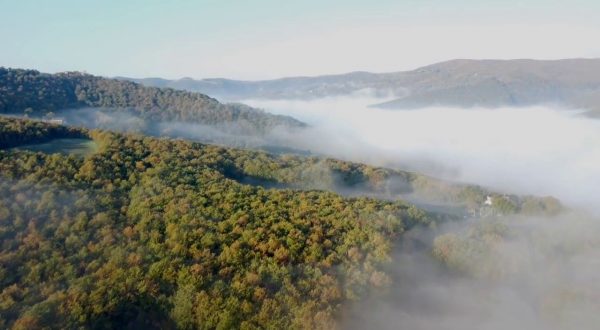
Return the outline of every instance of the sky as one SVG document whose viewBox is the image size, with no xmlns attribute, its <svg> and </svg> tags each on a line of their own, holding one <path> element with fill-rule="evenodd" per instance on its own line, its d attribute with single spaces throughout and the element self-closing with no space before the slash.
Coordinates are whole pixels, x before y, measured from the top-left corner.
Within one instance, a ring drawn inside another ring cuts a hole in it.
<svg viewBox="0 0 600 330">
<path fill-rule="evenodd" d="M 269 0 L 203 0 L 195 1 L 121 0 L 37 0 L 0 0 L 0 66 L 36 69 L 45 72 L 54 72 L 76 70 L 106 76 L 193 78 L 223 77 L 239 79 L 267 79 L 285 76 L 312 75 L 358 71 L 386 72 L 408 70 L 441 61 L 458 58 L 525 58 L 548 59 L 583 57 L 600 57 L 600 44 L 595 41 L 600 32 L 600 0 L 525 0 L 521 1 L 425 0 L 390 1 L 324 0 L 283 1 Z"/>
</svg>

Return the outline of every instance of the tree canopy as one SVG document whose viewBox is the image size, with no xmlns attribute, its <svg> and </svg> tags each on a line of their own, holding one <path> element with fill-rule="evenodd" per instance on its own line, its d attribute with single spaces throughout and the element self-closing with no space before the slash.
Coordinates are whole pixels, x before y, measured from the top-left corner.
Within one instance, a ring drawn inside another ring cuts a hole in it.
<svg viewBox="0 0 600 330">
<path fill-rule="evenodd" d="M 145 87 L 133 82 L 104 78 L 78 72 L 69 72 L 54 74 L 41 73 L 35 70 L 9 69 L 0 67 L 0 113 L 44 117 L 48 117 L 61 110 L 90 107 L 116 111 L 129 111 L 145 119 L 153 121 L 170 121 L 189 122 L 210 125 L 229 123 L 236 123 L 251 127 L 258 133 L 263 132 L 277 126 L 294 127 L 303 127 L 304 124 L 290 117 L 272 114 L 240 104 L 223 104 L 203 94 L 176 90 L 168 88 Z"/>
<path fill-rule="evenodd" d="M 50 124 L 3 118 L 0 132 L 4 137 L 21 131 L 19 144 L 76 133 L 93 138 L 101 148 L 89 157 L 0 150 L 0 233 L 2 245 L 0 276 L 0 325 L 17 329 L 41 327 L 62 328 L 92 327 L 97 328 L 133 327 L 222 328 L 333 328 L 342 303 L 363 297 L 371 290 L 380 290 L 390 283 L 386 270 L 394 237 L 416 223 L 429 223 L 430 216 L 411 205 L 364 198 L 346 198 L 331 192 L 315 190 L 269 189 L 239 183 L 230 173 L 247 171 L 243 167 L 236 169 L 246 151 L 230 149 L 177 140 L 169 140 L 99 131 L 60 129 Z"/>
</svg>

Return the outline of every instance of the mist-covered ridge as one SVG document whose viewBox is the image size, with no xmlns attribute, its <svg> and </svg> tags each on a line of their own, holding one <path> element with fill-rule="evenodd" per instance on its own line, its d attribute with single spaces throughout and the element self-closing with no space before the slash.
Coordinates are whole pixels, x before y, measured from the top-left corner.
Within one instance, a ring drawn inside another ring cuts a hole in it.
<svg viewBox="0 0 600 330">
<path fill-rule="evenodd" d="M 221 99 L 238 100 L 251 98 L 268 99 L 313 99 L 326 97 L 350 95 L 364 90 L 376 96 L 392 98 L 390 100 L 373 103 L 374 105 L 390 109 L 411 109 L 435 106 L 478 107 L 529 106 L 536 105 L 557 104 L 568 108 L 587 109 L 596 112 L 600 111 L 600 59 L 528 60 L 470 60 L 462 59 L 433 64 L 410 71 L 387 73 L 356 72 L 338 75 L 307 77 L 294 77 L 261 81 L 241 81 L 225 79 L 208 79 L 196 80 L 189 78 L 177 80 L 168 80 L 157 78 L 137 79 L 119 78 L 138 82 L 150 86 L 170 87 L 178 89 L 202 92 Z"/>
</svg>

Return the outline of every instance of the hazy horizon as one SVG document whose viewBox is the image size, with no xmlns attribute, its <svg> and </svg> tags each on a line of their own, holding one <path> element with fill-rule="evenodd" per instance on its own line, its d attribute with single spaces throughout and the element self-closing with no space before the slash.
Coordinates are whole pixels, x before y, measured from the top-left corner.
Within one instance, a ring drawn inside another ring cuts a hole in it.
<svg viewBox="0 0 600 330">
<path fill-rule="evenodd" d="M 381 71 L 356 70 L 339 72 L 325 72 L 320 74 L 308 75 L 290 75 L 274 77 L 263 79 L 236 79 L 224 76 L 195 77 L 185 76 L 167 78 L 155 75 L 141 76 L 121 76 L 123 75 L 104 76 L 108 78 L 122 78 L 120 77 L 136 79 L 154 78 L 170 80 L 192 79 L 196 80 L 227 79 L 245 81 L 254 81 L 273 80 L 289 78 L 298 78 L 342 75 L 356 73 L 366 73 L 381 74 L 413 71 L 425 67 L 432 65 L 448 62 L 465 60 L 470 61 L 549 61 L 578 60 L 600 60 L 600 56 L 598 57 L 583 57 L 561 58 L 548 59 L 528 58 L 507 58 L 503 59 L 493 58 L 452 58 L 401 70 Z M 57 71 L 55 72 L 47 72 L 50 73 L 59 73 L 62 71 Z M 93 72 L 87 72 L 85 73 L 94 74 Z"/>
<path fill-rule="evenodd" d="M 600 57 L 600 47 L 591 42 L 600 32 L 600 25 L 595 15 L 600 8 L 597 2 L 582 0 L 571 2 L 529 0 L 512 3 L 497 1 L 476 2 L 467 0 L 445 1 L 381 1 L 376 4 L 364 1 L 333 1 L 325 4 L 313 1 L 278 3 L 268 0 L 250 2 L 236 1 L 224 3 L 209 1 L 166 3 L 155 1 L 138 1 L 81 2 L 66 0 L 43 3 L 27 1 L 0 1 L 0 11 L 12 13 L 0 21 L 0 37 L 6 42 L 0 54 L 0 66 L 34 69 L 46 72 L 85 71 L 101 76 L 156 77 L 171 79 L 186 77 L 199 78 L 222 77 L 233 79 L 258 80 L 292 76 L 310 76 L 358 71 L 381 72 L 405 71 L 442 61 L 459 58 L 484 59 L 551 59 Z"/>
</svg>

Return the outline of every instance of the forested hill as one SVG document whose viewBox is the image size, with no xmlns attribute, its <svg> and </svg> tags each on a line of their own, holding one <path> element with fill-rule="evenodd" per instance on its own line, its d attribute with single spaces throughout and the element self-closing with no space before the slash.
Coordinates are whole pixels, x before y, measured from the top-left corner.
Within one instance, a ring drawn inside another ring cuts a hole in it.
<svg viewBox="0 0 600 330">
<path fill-rule="evenodd" d="M 0 328 L 27 329 L 47 328 L 68 329 L 80 328 L 281 329 L 336 329 L 344 305 L 385 291 L 394 280 L 389 270 L 395 258 L 392 252 L 403 232 L 416 225 L 432 226 L 444 217 L 423 211 L 405 202 L 345 197 L 326 190 L 329 184 L 375 192 L 385 189 L 390 180 L 402 189 L 424 185 L 438 192 L 482 204 L 487 193 L 482 189 L 436 185 L 419 176 L 347 162 L 290 156 L 276 156 L 265 153 L 189 142 L 61 126 L 47 123 L 11 118 L 0 118 L 0 137 L 4 143 L 0 155 Z M 63 138 L 91 138 L 98 146 L 97 152 L 84 157 L 19 150 L 7 148 Z M 552 201 L 534 199 L 514 200 L 494 195 L 500 212 L 551 212 Z M 307 183 L 306 189 L 269 189 L 245 183 L 248 178 L 282 184 Z M 312 190 L 315 184 L 323 190 Z"/>
<path fill-rule="evenodd" d="M 331 192 L 270 189 L 241 184 L 235 178 L 256 170 L 245 161 L 252 158 L 247 151 L 223 148 L 178 140 L 168 140 L 98 131 L 77 130 L 100 145 L 98 153 L 85 157 L 0 149 L 0 328 L 29 329 L 119 328 L 296 329 L 334 329 L 343 303 L 365 297 L 369 292 L 384 289 L 391 282 L 385 268 L 390 262 L 393 239 L 411 225 L 432 221 L 427 214 L 405 203 L 361 198 L 345 198 Z M 21 143 L 34 142 L 47 135 L 58 138 L 72 135 L 70 130 L 52 129 L 53 125 L 0 117 L 0 133 L 7 138 L 19 136 Z M 266 158 L 265 169 L 275 165 Z"/>
<path fill-rule="evenodd" d="M 17 115 L 42 116 L 50 116 L 59 110 L 90 107 L 108 109 L 112 111 L 128 111 L 145 119 L 157 121 L 171 121 L 214 125 L 234 123 L 242 123 L 246 126 L 251 125 L 258 133 L 277 126 L 302 127 L 304 124 L 290 117 L 271 114 L 239 104 L 223 104 L 203 94 L 163 88 L 147 87 L 131 82 L 104 78 L 77 72 L 70 72 L 54 74 L 47 74 L 32 70 L 0 68 L 0 113 Z"/>
</svg>

